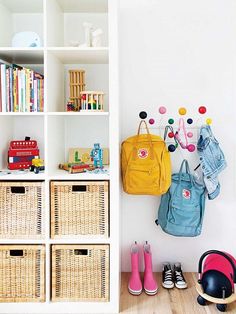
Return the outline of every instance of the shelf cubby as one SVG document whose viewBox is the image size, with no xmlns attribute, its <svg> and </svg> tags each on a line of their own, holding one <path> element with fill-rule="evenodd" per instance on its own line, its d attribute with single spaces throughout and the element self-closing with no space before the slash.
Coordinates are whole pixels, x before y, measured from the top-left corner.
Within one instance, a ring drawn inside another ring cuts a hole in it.
<svg viewBox="0 0 236 314">
<path fill-rule="evenodd" d="M 83 23 L 86 22 L 93 24 L 94 29 L 101 28 L 103 31 L 103 45 L 104 47 L 108 46 L 108 0 L 80 0 L 76 1 L 70 0 L 51 0 L 46 3 L 47 19 L 47 46 L 55 47 L 72 46 L 74 41 L 80 45 L 85 42 L 84 30 Z"/>
<path fill-rule="evenodd" d="M 42 47 L 44 43 L 43 32 L 44 34 L 43 25 L 43 0 L 33 0 L 35 1 L 27 0 L 20 0 L 22 1 L 14 0 L 0 0 L 0 47 L 12 47 L 12 39 L 15 33 L 19 32 L 28 31 L 37 33 L 39 35 L 41 42 Z"/>
<path fill-rule="evenodd" d="M 100 143 L 102 148 L 109 148 L 109 138 L 107 130 L 108 128 L 108 117 L 102 116 L 98 118 L 95 116 L 76 116 L 50 115 L 48 118 L 48 166 L 50 178 L 55 178 L 59 176 L 71 179 L 79 178 L 83 180 L 87 175 L 92 179 L 93 176 L 105 179 L 109 176 L 106 174 L 90 174 L 84 173 L 71 175 L 66 171 L 58 169 L 59 164 L 62 163 L 68 162 L 69 152 L 69 148 L 86 148 L 93 147 L 94 143 Z"/>
<path fill-rule="evenodd" d="M 12 47 L 6 48 L 0 47 L 0 59 L 1 59 L 10 63 L 30 65 L 29 64 L 37 65 L 37 64 L 43 67 L 44 57 L 44 52 L 42 48 L 16 48 Z"/>
<path fill-rule="evenodd" d="M 0 159 L 0 169 L 2 170 L 7 169 L 8 154 L 8 150 L 10 141 L 15 140 L 24 140 L 25 136 L 29 136 L 33 140 L 37 140 L 40 153 L 40 157 L 44 159 L 45 153 L 44 140 L 45 142 L 44 129 L 44 117 L 39 115 L 35 116 L 26 116 L 22 115 L 18 116 L 14 115 L 0 115 L 0 152 L 1 150 Z M 5 179 L 6 176 L 1 176 L 1 179 Z M 10 179 L 11 175 L 6 177 Z M 30 173 L 28 177 L 32 177 Z M 33 173 L 32 176 L 37 177 Z"/>
<path fill-rule="evenodd" d="M 61 112 L 66 111 L 66 104 L 69 99 L 69 70 L 74 69 L 81 69 L 85 70 L 85 78 L 86 90 L 94 90 L 103 91 L 105 94 L 104 100 L 104 104 L 105 112 L 108 112 L 109 108 L 109 74 L 108 76 L 109 69 L 109 65 L 106 63 L 82 63 L 82 61 L 86 61 L 78 55 L 75 60 L 73 53 L 70 56 L 70 52 L 66 52 L 66 57 L 62 55 L 60 56 L 58 55 L 58 51 L 54 52 L 48 52 L 47 61 L 47 71 L 48 75 L 47 82 L 47 104 L 49 112 Z"/>
</svg>

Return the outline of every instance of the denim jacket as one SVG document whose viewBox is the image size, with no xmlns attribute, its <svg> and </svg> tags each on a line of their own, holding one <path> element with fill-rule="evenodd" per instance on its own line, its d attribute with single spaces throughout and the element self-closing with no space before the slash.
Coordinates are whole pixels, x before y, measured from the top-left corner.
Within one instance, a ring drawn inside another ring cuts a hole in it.
<svg viewBox="0 0 236 314">
<path fill-rule="evenodd" d="M 208 191 L 208 195 L 209 199 L 214 199 L 219 195 L 220 191 L 220 185 L 218 179 L 218 175 L 221 171 L 225 169 L 227 165 L 224 154 L 219 145 L 219 143 L 214 136 L 211 129 L 212 128 L 208 125 L 201 126 L 199 139 L 197 145 L 198 152 L 200 157 L 200 162 L 203 174 L 205 184 Z"/>
</svg>

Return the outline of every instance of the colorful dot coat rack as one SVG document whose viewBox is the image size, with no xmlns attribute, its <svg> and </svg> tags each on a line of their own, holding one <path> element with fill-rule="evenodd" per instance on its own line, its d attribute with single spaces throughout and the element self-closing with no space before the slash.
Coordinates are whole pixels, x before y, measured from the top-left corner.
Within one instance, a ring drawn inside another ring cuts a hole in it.
<svg viewBox="0 0 236 314">
<path fill-rule="evenodd" d="M 197 125 L 197 123 L 207 112 L 207 108 L 204 106 L 199 106 L 197 113 L 201 117 L 198 119 L 194 119 L 190 117 L 185 118 L 188 112 L 188 111 L 185 107 L 181 107 L 178 109 L 178 113 L 180 116 L 180 118 L 175 120 L 172 116 L 167 119 L 167 125 L 163 125 L 163 116 L 167 114 L 167 109 L 165 106 L 161 106 L 158 108 L 158 112 L 161 116 L 158 122 L 154 117 L 148 117 L 147 111 L 141 111 L 139 114 L 140 119 L 144 119 L 148 118 L 148 121 L 151 126 L 151 128 L 155 129 L 164 128 L 168 125 L 168 134 L 164 136 L 170 139 L 165 141 L 172 143 L 168 145 L 168 151 L 172 152 L 176 151 L 176 148 L 183 149 L 191 153 L 196 150 L 196 146 L 193 140 L 194 134 L 191 130 L 198 129 L 197 126 L 193 126 L 194 122 Z M 213 123 L 211 118 L 206 118 L 205 123 L 209 125 Z M 157 127 L 154 127 L 156 123 Z M 174 124 L 176 125 L 174 128 Z"/>
</svg>

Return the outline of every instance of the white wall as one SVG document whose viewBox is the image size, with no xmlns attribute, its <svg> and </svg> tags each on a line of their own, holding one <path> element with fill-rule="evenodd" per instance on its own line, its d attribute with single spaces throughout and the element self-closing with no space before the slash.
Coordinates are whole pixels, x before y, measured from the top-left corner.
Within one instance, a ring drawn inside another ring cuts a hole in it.
<svg viewBox="0 0 236 314">
<path fill-rule="evenodd" d="M 161 271 L 161 262 L 166 261 L 181 261 L 185 271 L 196 271 L 198 259 L 203 252 L 209 249 L 220 249 L 230 252 L 236 256 L 236 142 L 234 127 L 236 120 L 235 99 L 236 83 L 235 79 L 236 69 L 236 51 L 235 47 L 236 39 L 236 7 L 233 0 L 148 0 L 120 0 L 120 44 L 120 95 L 122 139 L 134 134 L 138 125 L 138 113 L 142 110 L 147 111 L 150 118 L 159 118 L 158 109 L 160 105 L 165 105 L 168 110 L 165 120 L 170 117 L 178 117 L 177 111 L 179 107 L 184 106 L 189 110 L 189 116 L 196 120 L 199 116 L 197 112 L 199 105 L 204 104 L 208 109 L 207 115 L 213 119 L 213 132 L 220 142 L 227 158 L 228 168 L 219 176 L 222 187 L 221 195 L 215 201 L 207 201 L 202 235 L 195 238 L 177 238 L 166 234 L 154 223 L 160 198 L 149 196 L 134 196 L 123 193 L 122 198 L 122 271 L 130 271 L 130 261 L 129 248 L 132 242 L 136 240 L 141 244 L 147 239 L 152 245 L 154 270 Z M 178 153 L 173 153 L 172 158 L 174 171 L 178 169 L 182 156 Z M 196 165 L 197 154 L 184 154 L 190 160 L 192 167 Z"/>
</svg>

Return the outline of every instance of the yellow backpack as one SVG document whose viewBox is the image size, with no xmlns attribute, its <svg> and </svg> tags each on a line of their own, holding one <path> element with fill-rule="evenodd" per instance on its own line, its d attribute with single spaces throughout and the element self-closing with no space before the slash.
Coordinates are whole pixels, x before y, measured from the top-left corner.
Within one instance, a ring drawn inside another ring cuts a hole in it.
<svg viewBox="0 0 236 314">
<path fill-rule="evenodd" d="M 170 154 L 163 139 L 159 136 L 150 134 L 146 123 L 143 119 L 139 125 L 138 131 L 137 135 L 128 138 L 122 143 L 121 152 L 121 162 L 123 186 L 124 192 L 131 194 L 154 195 L 160 195 L 166 193 L 171 184 L 171 165 Z M 147 134 L 140 134 L 140 130 L 143 122 L 147 131 Z"/>
</svg>

